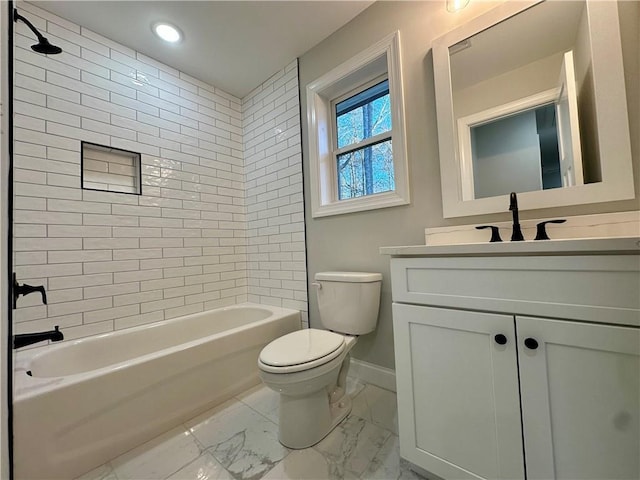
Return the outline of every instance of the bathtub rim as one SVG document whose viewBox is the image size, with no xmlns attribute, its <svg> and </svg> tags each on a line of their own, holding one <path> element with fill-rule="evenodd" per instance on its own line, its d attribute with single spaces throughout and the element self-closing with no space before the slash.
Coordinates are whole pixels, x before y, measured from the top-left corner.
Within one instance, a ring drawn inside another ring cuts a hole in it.
<svg viewBox="0 0 640 480">
<path fill-rule="evenodd" d="M 218 337 L 232 334 L 274 321 L 293 314 L 300 316 L 300 311 L 288 308 L 247 302 L 204 311 L 182 316 L 81 338 L 59 344 L 52 344 L 23 351 L 16 352 L 14 360 L 14 370 L 13 403 L 23 401 L 51 391 L 78 383 L 88 378 L 97 378 L 131 366 L 151 361 L 165 355 L 178 352 L 201 345 Z M 244 308 L 257 308 L 271 312 L 266 318 L 224 330 L 217 333 L 155 351 L 136 357 L 95 369 L 62 376 L 39 377 L 27 375 L 31 362 L 37 358 L 60 349 L 71 348 L 75 345 L 90 342 L 95 342 L 105 338 L 124 335 L 134 331 L 142 331 L 163 325 L 187 321 L 191 318 L 217 312 L 235 310 Z"/>
</svg>

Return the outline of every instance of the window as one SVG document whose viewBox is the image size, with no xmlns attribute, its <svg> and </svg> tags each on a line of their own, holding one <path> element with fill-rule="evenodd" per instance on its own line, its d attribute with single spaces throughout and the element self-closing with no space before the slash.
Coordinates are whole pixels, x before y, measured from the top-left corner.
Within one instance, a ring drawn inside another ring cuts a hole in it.
<svg viewBox="0 0 640 480">
<path fill-rule="evenodd" d="M 334 154 L 336 158 L 338 198 L 340 200 L 390 191 L 395 189 L 391 132 L 392 123 L 388 80 L 386 79 L 374 85 L 366 87 L 359 92 L 333 103 L 334 107 L 336 140 Z"/>
<path fill-rule="evenodd" d="M 399 34 L 396 32 L 307 86 L 307 107 L 311 166 L 312 214 L 316 217 L 408 204 L 409 197 L 405 148 L 403 103 L 399 48 Z"/>
</svg>

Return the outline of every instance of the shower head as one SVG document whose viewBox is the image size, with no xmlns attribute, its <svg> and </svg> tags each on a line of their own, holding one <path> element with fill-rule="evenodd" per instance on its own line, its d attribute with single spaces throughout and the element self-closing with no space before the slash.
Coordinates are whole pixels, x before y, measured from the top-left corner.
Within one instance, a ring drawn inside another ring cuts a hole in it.
<svg viewBox="0 0 640 480">
<path fill-rule="evenodd" d="M 14 9 L 14 14 L 13 19 L 16 23 L 19 20 L 26 24 L 30 29 L 34 33 L 38 39 L 38 43 L 31 46 L 32 50 L 38 53 L 45 54 L 58 54 L 62 52 L 61 48 L 53 45 L 35 28 L 31 22 L 24 17 L 20 15 L 16 9 Z"/>
<path fill-rule="evenodd" d="M 46 37 L 39 38 L 39 43 L 32 45 L 31 48 L 35 52 L 43 54 L 58 54 L 62 52 L 62 49 L 59 47 L 51 44 Z"/>
</svg>

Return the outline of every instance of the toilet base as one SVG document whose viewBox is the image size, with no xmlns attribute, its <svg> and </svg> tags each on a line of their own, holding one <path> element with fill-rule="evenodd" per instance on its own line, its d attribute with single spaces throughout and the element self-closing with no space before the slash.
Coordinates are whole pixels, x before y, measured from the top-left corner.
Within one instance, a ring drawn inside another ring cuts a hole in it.
<svg viewBox="0 0 640 480">
<path fill-rule="evenodd" d="M 281 395 L 280 401 L 279 442 L 290 449 L 302 449 L 310 447 L 318 443 L 332 431 L 350 412 L 352 407 L 352 398 L 346 394 L 339 400 L 330 405 L 328 393 L 324 389 L 314 394 L 301 397 Z"/>
</svg>

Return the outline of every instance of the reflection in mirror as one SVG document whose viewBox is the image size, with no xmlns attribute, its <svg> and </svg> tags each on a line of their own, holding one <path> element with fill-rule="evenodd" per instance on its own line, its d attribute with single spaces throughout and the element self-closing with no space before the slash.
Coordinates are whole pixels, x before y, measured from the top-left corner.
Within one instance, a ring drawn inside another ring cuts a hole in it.
<svg viewBox="0 0 640 480">
<path fill-rule="evenodd" d="M 462 192 L 465 199 L 482 198 L 505 194 L 514 191 L 518 193 L 579 184 L 583 183 L 578 102 L 592 107 L 585 107 L 585 111 L 593 111 L 593 91 L 587 78 L 590 74 L 589 29 L 584 1 L 546 2 L 523 12 L 449 47 L 454 115 L 457 122 L 461 161 L 473 179 Z M 586 176 L 590 179 L 599 178 L 599 161 L 596 151 L 588 149 L 595 157 L 584 163 L 596 170 Z M 582 122 L 591 121 L 585 113 Z M 486 63 L 486 57 L 494 60 Z"/>
<path fill-rule="evenodd" d="M 513 191 L 527 195 L 523 204 L 525 209 L 603 201 L 633 197 L 633 182 L 622 177 L 620 168 L 630 177 L 631 159 L 617 5 L 612 1 L 568 0 L 569 1 L 509 2 L 434 41 L 434 65 L 442 173 L 444 217 L 501 211 L 496 207 L 504 200 L 494 200 Z"/>
<path fill-rule="evenodd" d="M 473 198 L 481 198 L 510 193 L 512 191 L 523 192 L 562 187 L 555 109 L 553 104 L 546 104 L 470 127 L 473 180 Z"/>
</svg>

